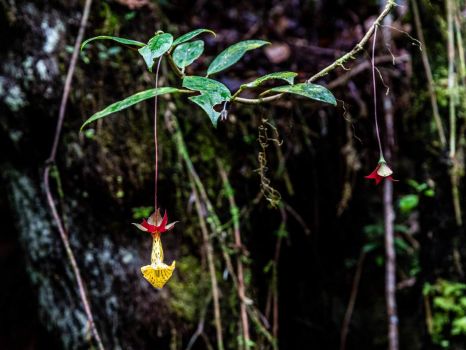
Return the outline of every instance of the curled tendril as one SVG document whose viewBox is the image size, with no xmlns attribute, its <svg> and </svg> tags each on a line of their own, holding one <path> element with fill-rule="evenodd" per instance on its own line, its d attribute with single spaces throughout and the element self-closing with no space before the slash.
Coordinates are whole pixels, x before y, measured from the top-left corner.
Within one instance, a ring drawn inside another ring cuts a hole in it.
<svg viewBox="0 0 466 350">
<path fill-rule="evenodd" d="M 273 142 L 280 146 L 282 145 L 282 141 L 279 140 L 279 135 L 276 127 L 269 123 L 267 119 L 263 118 L 262 123 L 259 127 L 258 140 L 261 150 L 258 155 L 259 168 L 255 171 L 257 171 L 260 177 L 261 183 L 260 182 L 261 191 L 266 199 L 272 207 L 277 208 L 281 200 L 281 195 L 279 191 L 274 188 L 270 185 L 271 181 L 266 174 L 268 170 L 267 164 L 266 149 L 269 145 L 269 142 Z M 270 132 L 272 133 L 272 136 L 269 136 Z"/>
</svg>

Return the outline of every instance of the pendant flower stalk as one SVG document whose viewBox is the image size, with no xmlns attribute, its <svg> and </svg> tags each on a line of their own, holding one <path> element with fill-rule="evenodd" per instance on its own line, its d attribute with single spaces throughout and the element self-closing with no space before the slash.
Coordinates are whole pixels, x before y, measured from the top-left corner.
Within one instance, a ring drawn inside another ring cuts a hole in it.
<svg viewBox="0 0 466 350">
<path fill-rule="evenodd" d="M 393 171 L 391 169 L 387 164 L 384 158 L 382 145 L 378 123 L 377 108 L 377 95 L 376 86 L 375 63 L 375 48 L 377 33 L 377 24 L 374 30 L 374 34 L 372 46 L 372 58 L 371 62 L 372 70 L 373 97 L 374 101 L 374 117 L 376 133 L 379 148 L 379 152 L 380 156 L 379 161 L 376 167 L 369 175 L 365 176 L 366 179 L 374 179 L 377 186 L 384 178 L 386 178 L 391 181 L 397 181 L 392 178 Z"/>
</svg>

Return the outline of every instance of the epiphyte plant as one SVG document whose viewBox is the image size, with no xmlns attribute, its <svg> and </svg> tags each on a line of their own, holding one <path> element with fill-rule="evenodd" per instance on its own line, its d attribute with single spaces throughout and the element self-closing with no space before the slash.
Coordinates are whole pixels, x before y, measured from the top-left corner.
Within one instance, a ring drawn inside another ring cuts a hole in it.
<svg viewBox="0 0 466 350">
<path fill-rule="evenodd" d="M 318 101 L 336 105 L 336 100 L 330 91 L 322 86 L 308 82 L 295 84 L 294 80 L 298 73 L 293 72 L 274 72 L 257 78 L 250 82 L 242 84 L 237 91 L 233 93 L 222 83 L 209 77 L 234 65 L 249 51 L 270 44 L 266 41 L 260 40 L 248 40 L 239 42 L 229 47 L 215 57 L 208 67 L 205 77 L 196 75 L 186 75 L 185 68 L 191 64 L 201 56 L 204 50 L 204 42 L 200 40 L 192 40 L 204 33 L 215 35 L 213 31 L 206 29 L 197 29 L 181 36 L 175 40 L 171 34 L 158 31 L 146 44 L 133 40 L 110 36 L 99 36 L 88 39 L 81 46 L 81 50 L 89 43 L 96 40 L 110 40 L 137 50 L 142 57 L 149 71 L 156 65 L 155 82 L 155 87 L 135 94 L 112 104 L 91 116 L 82 126 L 81 130 L 90 123 L 105 117 L 148 99 L 155 98 L 154 130 L 155 160 L 155 192 L 154 197 L 155 211 L 148 220 L 136 225 L 140 230 L 151 233 L 153 240 L 151 259 L 151 264 L 140 268 L 144 278 L 156 288 L 162 288 L 170 278 L 175 268 L 175 261 L 170 265 L 166 265 L 163 261 L 163 252 L 160 234 L 173 228 L 174 223 L 167 225 L 167 213 L 162 219 L 157 202 L 158 162 L 157 120 L 157 100 L 159 95 L 168 94 L 187 94 L 192 102 L 201 107 L 208 116 L 212 123 L 216 128 L 219 118 L 226 119 L 227 112 L 226 104 L 236 102 L 250 104 L 259 104 L 275 100 L 287 93 L 303 96 Z M 173 71 L 182 80 L 181 87 L 158 87 L 158 75 L 161 61 L 163 57 L 167 58 Z M 278 86 L 264 91 L 255 99 L 241 98 L 240 94 L 247 89 L 256 89 L 269 80 L 276 80 L 285 81 L 287 85 Z M 222 112 L 218 112 L 214 107 L 223 105 Z"/>
</svg>

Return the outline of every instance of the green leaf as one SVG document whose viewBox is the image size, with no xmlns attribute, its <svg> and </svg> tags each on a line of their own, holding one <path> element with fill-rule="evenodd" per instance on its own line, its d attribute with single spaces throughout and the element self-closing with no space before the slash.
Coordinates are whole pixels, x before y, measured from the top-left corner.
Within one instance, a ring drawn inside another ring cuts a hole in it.
<svg viewBox="0 0 466 350">
<path fill-rule="evenodd" d="M 167 52 L 171 48 L 173 41 L 173 36 L 168 33 L 160 33 L 162 34 L 157 34 L 148 41 L 147 45 L 146 45 L 138 50 L 141 55 L 144 59 L 149 71 L 152 71 L 153 64 L 155 59 L 161 56 Z"/>
<path fill-rule="evenodd" d="M 394 239 L 395 247 L 395 248 L 401 252 L 408 252 L 413 249 L 404 241 L 406 240 L 397 237 Z"/>
<path fill-rule="evenodd" d="M 135 46 L 141 47 L 145 46 L 145 44 L 141 42 L 133 40 L 122 38 L 110 36 L 98 36 L 91 38 L 84 41 L 81 46 L 81 50 L 89 43 L 96 40 L 109 40 L 117 42 L 121 44 Z"/>
<path fill-rule="evenodd" d="M 370 243 L 366 243 L 362 248 L 362 251 L 367 254 L 376 249 L 380 247 L 381 244 L 378 242 L 368 242 Z"/>
<path fill-rule="evenodd" d="M 108 106 L 102 110 L 98 112 L 93 115 L 87 120 L 84 123 L 81 127 L 81 130 L 87 125 L 97 120 L 105 117 L 109 115 L 120 111 L 140 102 L 153 97 L 164 94 L 170 93 L 174 93 L 180 91 L 179 89 L 171 87 L 160 87 L 143 91 L 130 96 L 120 101 L 114 103 Z"/>
<path fill-rule="evenodd" d="M 275 79 L 280 79 L 292 84 L 294 83 L 294 79 L 297 75 L 297 73 L 293 72 L 274 72 L 276 73 L 271 73 L 258 78 L 248 83 L 244 84 L 241 85 L 241 88 L 253 88 L 257 87 L 261 85 L 268 80 Z"/>
<path fill-rule="evenodd" d="M 203 109 L 209 117 L 214 127 L 216 127 L 220 116 L 220 112 L 215 111 L 213 107 L 217 104 L 215 100 L 208 94 L 205 94 L 201 95 L 189 97 L 189 99 L 195 103 Z"/>
<path fill-rule="evenodd" d="M 300 95 L 315 100 L 331 104 L 336 106 L 336 99 L 330 91 L 324 87 L 319 85 L 308 83 L 302 83 L 298 84 L 286 86 L 275 87 L 263 93 L 266 94 L 273 92 L 284 93 L 288 93 Z"/>
<path fill-rule="evenodd" d="M 173 46 L 175 46 L 186 42 L 192 39 L 202 33 L 207 32 L 215 36 L 216 36 L 215 32 L 212 31 L 207 29 L 196 29 L 196 30 L 189 32 L 179 37 L 173 42 Z"/>
<path fill-rule="evenodd" d="M 427 189 L 424 193 L 425 196 L 430 197 L 434 197 L 435 195 L 435 191 L 431 188 L 429 189 Z"/>
<path fill-rule="evenodd" d="M 183 87 L 196 91 L 200 91 L 202 93 L 208 93 L 212 95 L 218 95 L 220 99 L 224 100 L 228 100 L 231 98 L 231 94 L 228 88 L 223 84 L 215 80 L 203 77 L 197 76 L 186 76 L 183 80 Z"/>
<path fill-rule="evenodd" d="M 419 196 L 416 194 L 410 194 L 402 197 L 399 201 L 399 206 L 402 213 L 407 214 L 409 213 L 417 207 L 419 203 Z"/>
<path fill-rule="evenodd" d="M 207 76 L 221 71 L 231 66 L 240 60 L 246 52 L 260 47 L 270 43 L 266 41 L 260 40 L 247 40 L 245 41 L 239 42 L 229 47 L 219 54 L 211 63 L 208 68 Z"/>
<path fill-rule="evenodd" d="M 214 110 L 214 106 L 231 99 L 231 93 L 225 85 L 217 81 L 208 78 L 196 76 L 188 76 L 183 79 L 183 87 L 191 90 L 198 91 L 202 94 L 188 98 L 201 107 L 208 115 L 214 126 L 216 127 L 220 113 Z"/>
<path fill-rule="evenodd" d="M 173 52 L 173 60 L 178 67 L 182 69 L 194 62 L 198 58 L 199 58 L 204 50 L 204 42 L 201 40 L 196 40 L 196 41 L 185 43 L 177 46 Z"/>
</svg>

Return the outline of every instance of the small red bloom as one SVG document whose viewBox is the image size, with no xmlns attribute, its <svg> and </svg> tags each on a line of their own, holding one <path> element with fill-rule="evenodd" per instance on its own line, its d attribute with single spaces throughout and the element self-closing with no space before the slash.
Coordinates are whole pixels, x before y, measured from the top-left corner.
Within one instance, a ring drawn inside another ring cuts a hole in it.
<svg viewBox="0 0 466 350">
<path fill-rule="evenodd" d="M 177 222 L 172 222 L 174 223 L 167 224 L 168 220 L 167 214 L 165 211 L 163 218 L 161 217 L 159 208 L 157 211 L 152 214 L 147 220 L 144 218 L 141 224 L 133 223 L 136 227 L 145 232 L 149 232 L 153 235 L 158 233 L 159 234 L 171 230 Z"/>
<path fill-rule="evenodd" d="M 394 173 L 393 172 L 388 166 L 383 158 L 381 158 L 376 168 L 368 175 L 364 177 L 367 179 L 374 179 L 376 185 L 380 183 L 384 178 L 386 178 L 391 181 L 398 181 L 394 179 L 390 176 Z"/>
</svg>

